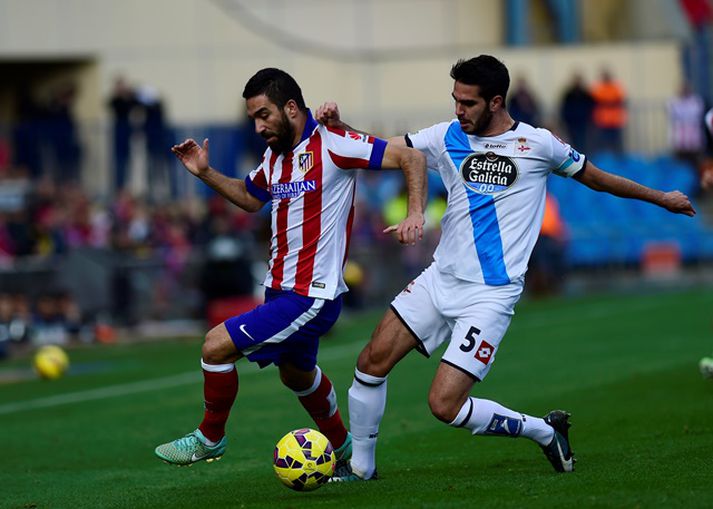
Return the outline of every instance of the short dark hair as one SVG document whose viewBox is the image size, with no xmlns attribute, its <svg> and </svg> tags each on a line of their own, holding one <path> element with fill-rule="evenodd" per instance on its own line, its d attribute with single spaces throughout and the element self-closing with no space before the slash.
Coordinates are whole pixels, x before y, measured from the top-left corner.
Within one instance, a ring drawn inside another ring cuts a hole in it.
<svg viewBox="0 0 713 509">
<path fill-rule="evenodd" d="M 280 108 L 284 107 L 289 100 L 294 100 L 300 110 L 305 111 L 306 107 L 304 99 L 300 88 L 296 81 L 286 72 L 276 68 L 266 68 L 259 71 L 249 79 L 244 88 L 242 96 L 246 100 L 253 97 L 264 94 L 275 104 Z"/>
<path fill-rule="evenodd" d="M 451 68 L 450 76 L 455 80 L 468 85 L 477 85 L 480 89 L 480 94 L 486 101 L 490 101 L 495 96 L 500 95 L 505 101 L 510 82 L 509 74 L 506 66 L 498 59 L 490 55 L 480 55 L 468 60 L 461 59 Z"/>
</svg>

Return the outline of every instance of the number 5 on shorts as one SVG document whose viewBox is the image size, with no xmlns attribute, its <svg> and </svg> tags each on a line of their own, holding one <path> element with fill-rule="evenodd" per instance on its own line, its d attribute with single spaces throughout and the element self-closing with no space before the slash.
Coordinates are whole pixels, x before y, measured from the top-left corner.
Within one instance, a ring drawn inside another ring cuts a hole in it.
<svg viewBox="0 0 713 509">
<path fill-rule="evenodd" d="M 470 328 L 465 337 L 465 342 L 459 347 L 462 352 L 468 352 L 472 351 L 475 346 L 477 342 L 477 335 L 481 332 L 479 328 L 474 327 L 470 327 Z"/>
</svg>

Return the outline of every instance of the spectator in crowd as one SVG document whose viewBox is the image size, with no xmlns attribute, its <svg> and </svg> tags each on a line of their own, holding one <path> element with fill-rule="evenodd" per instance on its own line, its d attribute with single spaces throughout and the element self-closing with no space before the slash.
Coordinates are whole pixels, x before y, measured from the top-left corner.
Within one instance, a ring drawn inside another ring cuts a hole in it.
<svg viewBox="0 0 713 509">
<path fill-rule="evenodd" d="M 63 290 L 42 292 L 36 300 L 31 327 L 31 336 L 33 344 L 38 345 L 55 344 L 62 346 L 78 339 L 81 326 L 81 314 L 78 306 L 71 294 Z"/>
<path fill-rule="evenodd" d="M 569 143 L 578 150 L 586 153 L 589 147 L 590 129 L 594 104 L 592 96 L 586 86 L 583 77 L 579 72 L 573 75 L 571 83 L 565 91 L 561 102 L 560 111 L 560 116 L 562 123 L 566 129 Z"/>
<path fill-rule="evenodd" d="M 0 211 L 0 267 L 8 265 L 13 258 L 14 250 L 11 236 L 8 229 L 6 217 L 4 213 Z"/>
<path fill-rule="evenodd" d="M 532 91 L 528 82 L 525 77 L 520 77 L 516 82 L 511 94 L 508 106 L 508 110 L 513 119 L 532 125 L 538 125 L 541 123 L 539 102 Z"/>
<path fill-rule="evenodd" d="M 165 119 L 164 103 L 157 90 L 149 86 L 143 86 L 138 89 L 136 97 L 143 114 L 143 130 L 147 162 L 147 179 L 149 200 L 154 203 L 160 203 L 176 196 L 175 176 L 170 170 L 169 160 L 171 142 Z"/>
<path fill-rule="evenodd" d="M 528 289 L 535 295 L 542 296 L 557 294 L 560 292 L 566 270 L 565 257 L 565 251 L 567 239 L 567 232 L 566 227 L 559 211 L 559 206 L 555 197 L 548 192 L 546 196 L 544 215 L 540 234 L 531 256 L 529 267 Z"/>
<path fill-rule="evenodd" d="M 705 138 L 703 120 L 705 109 L 703 99 L 692 90 L 690 84 L 684 83 L 681 87 L 679 94 L 670 100 L 667 105 L 669 124 L 669 138 L 673 152 L 679 158 L 690 163 L 694 167 L 698 166 L 705 144 Z"/>
<path fill-rule="evenodd" d="M 46 113 L 47 141 L 48 148 L 53 158 L 52 165 L 54 169 L 53 180 L 58 183 L 78 182 L 80 180 L 81 148 L 76 126 L 73 109 L 76 96 L 76 86 L 71 83 L 66 83 L 56 90 L 49 102 Z"/>
<path fill-rule="evenodd" d="M 594 84 L 591 91 L 594 102 L 593 120 L 597 130 L 598 144 L 599 148 L 612 151 L 618 154 L 623 153 L 623 131 L 627 121 L 627 114 L 626 95 L 624 89 L 620 83 L 614 79 L 608 68 L 601 71 L 600 81 Z"/>
<path fill-rule="evenodd" d="M 231 231 L 230 219 L 228 214 L 214 216 L 210 218 L 210 228 L 212 237 L 208 242 L 205 249 L 205 260 L 201 273 L 201 286 L 206 302 L 228 297 L 252 295 L 255 284 L 252 274 L 252 240 L 248 232 L 239 232 Z"/>
<path fill-rule="evenodd" d="M 0 359 L 5 358 L 10 352 L 11 344 L 18 344 L 27 341 L 29 334 L 29 322 L 28 317 L 21 306 L 16 305 L 20 302 L 20 296 L 15 296 L 9 293 L 0 293 Z"/>
<path fill-rule="evenodd" d="M 9 347 L 11 340 L 10 329 L 13 316 L 12 315 L 12 302 L 9 294 L 0 294 L 0 359 L 7 357 L 9 352 Z"/>
<path fill-rule="evenodd" d="M 31 88 L 27 83 L 22 83 L 17 89 L 16 115 L 17 119 L 13 132 L 14 158 L 13 163 L 26 175 L 32 179 L 38 179 L 42 173 L 40 130 L 42 111 L 41 107 L 32 95 Z"/>
<path fill-rule="evenodd" d="M 36 345 L 42 345 L 51 344 L 64 345 L 69 342 L 69 336 L 62 322 L 56 297 L 50 293 L 42 293 L 37 299 L 32 321 L 32 342 Z"/>
<path fill-rule="evenodd" d="M 8 212 L 6 217 L 5 230 L 8 237 L 8 243 L 12 251 L 12 255 L 16 257 L 29 255 L 33 253 L 34 249 L 34 238 L 32 224 L 29 211 L 25 208 Z"/>
<path fill-rule="evenodd" d="M 132 133 L 131 116 L 137 104 L 134 90 L 129 85 L 123 77 L 118 77 L 115 82 L 113 91 L 108 104 L 113 120 L 113 148 L 114 193 L 124 189 L 129 179 L 129 166 L 131 155 L 131 137 Z"/>
<path fill-rule="evenodd" d="M 706 159 L 700 168 L 701 174 L 701 185 L 704 190 L 713 190 L 713 160 L 709 159 Z M 713 138 L 713 107 L 706 112 L 704 119 L 705 126 L 709 136 Z"/>
</svg>

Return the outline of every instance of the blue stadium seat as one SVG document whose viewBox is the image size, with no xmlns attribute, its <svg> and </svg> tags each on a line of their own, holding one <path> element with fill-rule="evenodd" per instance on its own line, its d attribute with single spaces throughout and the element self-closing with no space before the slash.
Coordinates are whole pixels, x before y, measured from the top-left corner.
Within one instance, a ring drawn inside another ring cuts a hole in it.
<svg viewBox="0 0 713 509">
<path fill-rule="evenodd" d="M 562 217 L 570 231 L 570 242 L 567 252 L 567 259 L 572 266 L 592 266 L 608 264 L 638 264 L 647 245 L 653 242 L 675 242 L 679 247 L 684 261 L 713 260 L 713 228 L 706 226 L 698 216 L 692 218 L 672 214 L 661 208 L 641 201 L 621 199 L 605 193 L 597 193 L 576 182 L 554 176 L 548 181 L 548 189 L 558 201 Z M 635 155 L 618 156 L 610 153 L 600 153 L 592 156 L 592 162 L 603 169 L 636 181 L 648 186 L 666 191 L 677 189 L 691 196 L 699 189 L 694 168 L 670 156 L 664 156 L 651 160 Z"/>
</svg>

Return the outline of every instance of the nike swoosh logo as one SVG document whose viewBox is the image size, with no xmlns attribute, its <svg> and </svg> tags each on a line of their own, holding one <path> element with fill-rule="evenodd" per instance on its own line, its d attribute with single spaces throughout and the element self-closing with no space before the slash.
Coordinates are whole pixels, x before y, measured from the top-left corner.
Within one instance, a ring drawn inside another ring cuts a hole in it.
<svg viewBox="0 0 713 509">
<path fill-rule="evenodd" d="M 255 340 L 247 331 L 245 328 L 245 324 L 241 324 L 239 327 L 240 331 L 244 333 L 250 340 L 254 342 Z"/>
<path fill-rule="evenodd" d="M 194 452 L 191 458 L 191 462 L 199 461 L 200 460 L 204 458 L 208 454 L 198 455 L 195 453 Z"/>
</svg>

